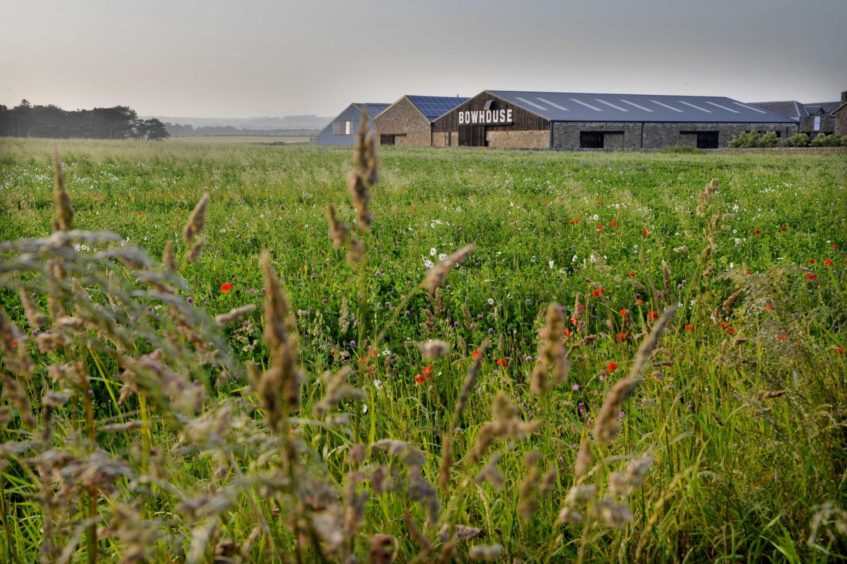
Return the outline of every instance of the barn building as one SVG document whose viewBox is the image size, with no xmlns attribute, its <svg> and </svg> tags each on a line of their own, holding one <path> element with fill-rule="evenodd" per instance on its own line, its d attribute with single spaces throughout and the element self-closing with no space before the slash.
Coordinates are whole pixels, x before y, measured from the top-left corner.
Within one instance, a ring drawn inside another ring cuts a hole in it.
<svg viewBox="0 0 847 564">
<path fill-rule="evenodd" d="M 433 122 L 439 117 L 467 100 L 468 98 L 454 97 L 405 95 L 374 118 L 378 142 L 382 145 L 422 146 L 432 146 Z"/>
<path fill-rule="evenodd" d="M 316 136 L 315 143 L 319 145 L 328 145 L 351 146 L 355 144 L 355 140 L 360 126 L 363 110 L 366 111 L 371 120 L 370 129 L 373 130 L 373 118 L 388 107 L 388 103 L 353 103 L 342 112 Z"/>
<path fill-rule="evenodd" d="M 491 147 L 574 150 L 579 149 L 635 150 L 685 146 L 703 148 L 724 147 L 733 136 L 748 130 L 775 131 L 780 138 L 797 133 L 797 123 L 788 118 L 724 97 L 566 93 L 486 90 L 435 120 L 433 127 L 433 146 L 486 146 Z"/>
<path fill-rule="evenodd" d="M 797 101 L 774 101 L 772 102 L 756 102 L 749 105 L 789 118 L 798 123 L 798 131 L 812 136 L 820 134 L 831 134 L 835 131 L 836 118 L 833 112 L 838 108 L 841 102 L 836 101 L 805 104 Z"/>
</svg>

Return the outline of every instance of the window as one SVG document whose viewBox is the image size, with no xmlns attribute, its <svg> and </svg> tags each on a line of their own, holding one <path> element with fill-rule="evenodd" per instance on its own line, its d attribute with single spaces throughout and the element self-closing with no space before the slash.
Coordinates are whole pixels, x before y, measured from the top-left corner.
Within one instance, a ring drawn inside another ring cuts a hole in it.
<svg viewBox="0 0 847 564">
<path fill-rule="evenodd" d="M 341 121 L 333 122 L 332 127 L 332 135 L 350 135 L 352 131 L 352 122 L 348 120 L 346 121 Z"/>
<path fill-rule="evenodd" d="M 580 134 L 580 148 L 587 149 L 602 149 L 604 146 L 604 134 L 601 132 L 590 132 L 582 131 Z"/>
<path fill-rule="evenodd" d="M 814 116 L 814 120 L 813 131 L 820 131 L 821 127 L 821 117 L 819 116 Z"/>
</svg>

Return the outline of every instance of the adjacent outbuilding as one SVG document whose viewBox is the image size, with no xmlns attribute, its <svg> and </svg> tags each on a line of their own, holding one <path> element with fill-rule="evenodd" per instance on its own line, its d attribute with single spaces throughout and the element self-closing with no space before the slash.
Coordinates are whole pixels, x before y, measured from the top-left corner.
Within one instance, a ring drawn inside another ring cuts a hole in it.
<svg viewBox="0 0 847 564">
<path fill-rule="evenodd" d="M 543 92 L 487 90 L 468 100 L 433 122 L 433 146 L 480 146 L 525 149 L 556 149 L 565 150 L 588 149 L 626 150 L 657 149 L 676 146 L 694 147 L 707 149 L 725 146 L 731 138 L 745 131 L 773 131 L 780 137 L 786 137 L 798 132 L 797 121 L 726 97 Z"/>
<path fill-rule="evenodd" d="M 436 119 L 469 99 L 453 97 L 405 95 L 377 116 L 375 122 L 378 141 L 381 145 L 420 146 L 432 146 L 433 123 Z"/>
<path fill-rule="evenodd" d="M 390 106 L 386 103 L 352 103 L 318 134 L 315 141 L 316 145 L 327 145 L 350 146 L 355 145 L 355 139 L 360 127 L 363 111 L 366 111 L 370 119 L 369 130 L 373 132 L 373 118 Z"/>
</svg>

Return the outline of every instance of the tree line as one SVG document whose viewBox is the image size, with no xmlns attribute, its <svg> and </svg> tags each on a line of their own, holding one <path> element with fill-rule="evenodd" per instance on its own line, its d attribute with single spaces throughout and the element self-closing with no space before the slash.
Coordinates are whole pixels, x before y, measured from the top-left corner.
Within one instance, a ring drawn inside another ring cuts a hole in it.
<svg viewBox="0 0 847 564">
<path fill-rule="evenodd" d="M 170 136 L 164 125 L 159 119 L 140 119 L 135 111 L 126 106 L 117 106 L 110 108 L 96 108 L 89 110 L 64 110 L 54 105 L 33 105 L 24 99 L 17 107 L 9 108 L 0 104 L 0 136 L 62 138 L 133 139 L 160 140 Z"/>
</svg>

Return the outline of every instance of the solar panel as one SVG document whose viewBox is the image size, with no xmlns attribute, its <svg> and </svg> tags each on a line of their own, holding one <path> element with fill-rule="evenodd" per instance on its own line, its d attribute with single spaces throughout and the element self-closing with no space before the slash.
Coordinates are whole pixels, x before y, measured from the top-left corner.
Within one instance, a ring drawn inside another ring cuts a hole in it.
<svg viewBox="0 0 847 564">
<path fill-rule="evenodd" d="M 411 95 L 406 97 L 412 104 L 416 106 L 421 113 L 430 120 L 432 120 L 446 113 L 467 100 L 467 98 L 455 97 L 425 96 L 413 96 Z"/>
</svg>

